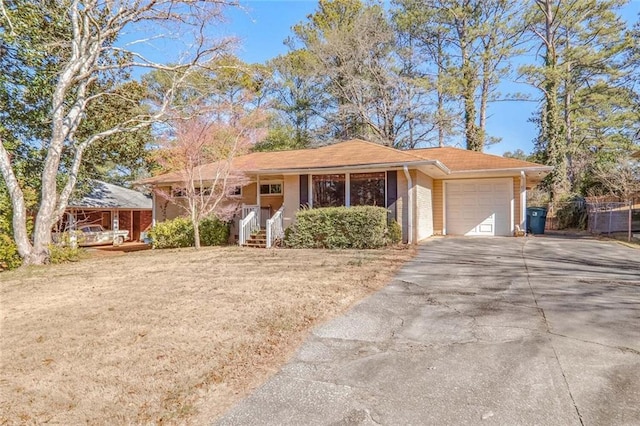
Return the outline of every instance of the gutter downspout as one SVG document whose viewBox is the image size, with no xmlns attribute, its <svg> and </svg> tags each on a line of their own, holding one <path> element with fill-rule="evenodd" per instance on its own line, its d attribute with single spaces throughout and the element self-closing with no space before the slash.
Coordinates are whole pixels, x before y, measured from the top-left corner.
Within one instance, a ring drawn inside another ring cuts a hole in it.
<svg viewBox="0 0 640 426">
<path fill-rule="evenodd" d="M 408 200 L 407 199 L 408 209 L 408 224 L 407 229 L 408 234 L 407 243 L 409 244 L 413 244 L 413 204 L 412 189 L 413 185 L 411 177 L 406 163 L 403 167 L 404 174 L 407 180 Z"/>
<path fill-rule="evenodd" d="M 527 234 L 526 211 L 527 205 L 526 207 L 527 202 L 526 181 L 526 175 L 524 171 L 521 171 L 520 173 L 521 195 L 520 193 L 521 215 L 521 227 L 522 225 L 526 237 Z"/>
</svg>

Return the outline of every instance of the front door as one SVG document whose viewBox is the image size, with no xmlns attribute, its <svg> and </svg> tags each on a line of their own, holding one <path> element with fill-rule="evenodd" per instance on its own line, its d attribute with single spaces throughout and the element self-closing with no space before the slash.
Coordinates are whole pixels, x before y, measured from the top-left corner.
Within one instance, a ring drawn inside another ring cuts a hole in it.
<svg viewBox="0 0 640 426">
<path fill-rule="evenodd" d="M 260 211 L 260 222 L 259 222 L 262 229 L 266 228 L 266 223 L 268 219 L 270 219 L 272 214 L 272 210 L 270 206 L 261 206 Z"/>
</svg>

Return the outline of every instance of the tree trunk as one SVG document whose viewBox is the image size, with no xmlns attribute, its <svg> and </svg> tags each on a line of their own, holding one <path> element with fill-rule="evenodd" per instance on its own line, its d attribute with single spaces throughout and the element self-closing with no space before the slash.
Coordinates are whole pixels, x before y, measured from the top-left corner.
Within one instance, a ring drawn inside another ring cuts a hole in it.
<svg viewBox="0 0 640 426">
<path fill-rule="evenodd" d="M 490 69 L 491 65 L 490 58 L 491 52 L 490 50 L 493 45 L 493 41 L 490 39 L 486 46 L 482 63 L 482 79 L 480 99 L 479 124 L 478 133 L 477 131 L 478 144 L 480 147 L 480 152 L 484 148 L 486 136 L 486 123 L 487 107 L 490 89 L 491 89 L 491 71 Z"/>
<path fill-rule="evenodd" d="M 567 160 L 566 153 L 566 144 L 562 134 L 562 128 L 560 120 L 558 100 L 559 74 L 557 58 L 555 34 L 552 28 L 553 22 L 553 13 L 551 0 L 546 0 L 545 5 L 545 44 L 546 48 L 545 63 L 546 72 L 545 93 L 546 104 L 545 109 L 543 137 L 547 144 L 547 152 L 549 165 L 553 167 L 550 177 L 551 189 L 551 200 L 556 201 L 568 192 Z"/>
<path fill-rule="evenodd" d="M 191 206 L 190 217 L 194 232 L 194 247 L 197 251 L 201 247 L 200 243 L 199 220 L 198 208 L 196 206 L 197 201 L 195 195 L 192 200 L 188 200 Z M 190 185 L 193 186 L 193 182 L 191 182 Z M 192 194 L 194 193 L 192 190 Z"/>
<path fill-rule="evenodd" d="M 443 71 L 444 57 L 442 42 L 438 37 L 437 44 L 437 55 L 438 59 L 437 64 L 438 69 L 437 76 L 437 108 L 438 138 L 438 147 L 445 147 L 445 132 L 443 127 L 445 124 L 445 116 L 444 95 L 443 82 L 442 82 L 444 70 Z"/>
<path fill-rule="evenodd" d="M 198 219 L 192 219 L 192 222 L 194 230 L 194 246 L 196 250 L 200 249 L 201 245 L 200 244 L 200 239 L 199 224 L 197 220 Z"/>
<path fill-rule="evenodd" d="M 477 77 L 472 63 L 471 62 L 468 43 L 467 24 L 463 18 L 458 24 L 458 30 L 460 41 L 461 54 L 462 62 L 461 66 L 462 70 L 462 85 L 463 83 L 462 95 L 464 107 L 465 134 L 467 150 L 482 151 L 482 146 L 478 138 L 476 122 L 476 116 L 475 93 Z"/>
<path fill-rule="evenodd" d="M 573 88 L 571 82 L 571 75 L 572 69 L 570 60 L 567 60 L 565 81 L 564 112 L 564 126 L 566 146 L 566 149 L 569 153 L 573 145 L 572 119 L 571 112 L 571 105 L 573 101 Z M 576 179 L 575 174 L 573 171 L 571 156 L 567 154 L 567 164 L 568 174 L 567 178 L 569 187 L 574 187 Z M 569 50 L 569 37 L 567 37 L 566 45 L 565 49 Z"/>
<path fill-rule="evenodd" d="M 8 153 L 5 148 L 2 140 L 0 138 L 0 171 L 5 181 L 10 197 L 12 205 L 13 213 L 12 219 L 13 235 L 19 254 L 24 260 L 30 257 L 33 247 L 28 236 L 26 224 L 26 210 L 24 196 L 16 177 L 11 166 L 11 161 Z"/>
<path fill-rule="evenodd" d="M 470 69 L 470 65 L 464 66 L 463 77 L 465 86 L 463 90 L 465 129 L 465 133 L 467 149 L 480 152 L 484 149 L 478 137 L 478 131 L 475 123 L 476 119 L 475 90 L 475 85 L 471 79 L 475 79 Z"/>
</svg>

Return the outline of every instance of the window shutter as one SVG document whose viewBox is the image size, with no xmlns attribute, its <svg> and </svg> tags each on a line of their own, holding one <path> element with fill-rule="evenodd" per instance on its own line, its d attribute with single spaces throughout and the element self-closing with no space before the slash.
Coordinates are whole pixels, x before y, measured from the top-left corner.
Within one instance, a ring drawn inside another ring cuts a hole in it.
<svg viewBox="0 0 640 426">
<path fill-rule="evenodd" d="M 308 190 L 309 188 L 308 183 L 309 175 L 301 175 L 299 176 L 300 180 L 300 188 L 299 192 L 300 196 L 300 205 L 301 207 L 308 206 L 309 202 L 309 195 Z"/>
<path fill-rule="evenodd" d="M 386 190 L 387 196 L 386 205 L 387 203 L 388 216 L 389 220 L 395 220 L 397 216 L 397 210 L 396 206 L 397 196 L 397 171 L 387 171 L 387 186 Z"/>
</svg>

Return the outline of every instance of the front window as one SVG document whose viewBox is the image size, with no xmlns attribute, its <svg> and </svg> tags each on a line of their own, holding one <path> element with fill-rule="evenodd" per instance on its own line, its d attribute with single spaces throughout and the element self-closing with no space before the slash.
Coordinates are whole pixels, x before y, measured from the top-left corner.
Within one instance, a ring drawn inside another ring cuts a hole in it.
<svg viewBox="0 0 640 426">
<path fill-rule="evenodd" d="M 345 206 L 345 174 L 328 174 L 326 175 L 312 175 L 312 182 L 313 207 L 328 207 Z"/>
<path fill-rule="evenodd" d="M 357 206 L 364 205 L 367 206 L 376 206 L 385 207 L 385 172 L 378 172 L 376 173 L 354 173 L 350 174 L 350 206 Z"/>
<path fill-rule="evenodd" d="M 260 185 L 260 194 L 263 195 L 281 195 L 282 193 L 282 184 L 280 183 L 266 183 Z"/>
</svg>

